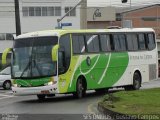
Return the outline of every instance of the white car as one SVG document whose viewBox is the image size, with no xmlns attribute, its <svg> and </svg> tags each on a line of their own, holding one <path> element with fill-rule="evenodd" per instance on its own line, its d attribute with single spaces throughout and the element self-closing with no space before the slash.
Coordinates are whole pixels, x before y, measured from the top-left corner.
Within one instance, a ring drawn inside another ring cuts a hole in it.
<svg viewBox="0 0 160 120">
<path fill-rule="evenodd" d="M 7 90 L 11 89 L 11 68 L 9 67 L 7 67 L 1 71 L 0 74 L 0 87 L 2 87 Z"/>
</svg>

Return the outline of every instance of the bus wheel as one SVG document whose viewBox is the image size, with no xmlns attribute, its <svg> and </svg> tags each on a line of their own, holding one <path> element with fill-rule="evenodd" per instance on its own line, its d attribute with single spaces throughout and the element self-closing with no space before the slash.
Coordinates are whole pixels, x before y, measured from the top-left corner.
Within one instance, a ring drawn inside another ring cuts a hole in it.
<svg viewBox="0 0 160 120">
<path fill-rule="evenodd" d="M 133 85 L 129 85 L 124 87 L 126 91 L 133 90 L 139 90 L 139 89 L 141 86 L 141 78 L 140 73 L 136 72 L 135 72 L 133 76 Z"/>
<path fill-rule="evenodd" d="M 10 81 L 8 80 L 3 83 L 3 87 L 6 91 L 7 90 L 11 89 L 11 85 L 12 86 Z"/>
<path fill-rule="evenodd" d="M 135 72 L 133 76 L 133 90 L 139 90 L 141 86 L 141 78 L 140 73 L 136 72 Z"/>
<path fill-rule="evenodd" d="M 81 79 L 83 78 L 80 78 L 77 80 L 76 91 L 73 95 L 75 96 L 73 97 L 80 98 L 81 98 L 85 96 L 86 91 L 83 80 Z"/>
<path fill-rule="evenodd" d="M 38 100 L 42 101 L 45 100 L 46 95 L 42 94 L 38 94 L 37 96 Z"/>
</svg>

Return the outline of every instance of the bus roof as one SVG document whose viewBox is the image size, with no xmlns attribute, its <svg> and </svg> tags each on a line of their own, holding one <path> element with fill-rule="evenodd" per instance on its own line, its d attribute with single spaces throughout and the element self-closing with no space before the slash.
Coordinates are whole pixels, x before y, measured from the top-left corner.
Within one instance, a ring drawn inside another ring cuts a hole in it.
<svg viewBox="0 0 160 120">
<path fill-rule="evenodd" d="M 71 33 L 92 33 L 101 32 L 99 33 L 108 32 L 153 32 L 155 31 L 151 28 L 124 28 L 120 29 L 83 29 L 79 30 L 67 29 L 61 29 L 49 30 L 39 31 L 27 33 L 20 35 L 17 37 L 18 39 L 21 38 L 36 37 L 45 36 L 60 36 L 64 34 Z"/>
</svg>

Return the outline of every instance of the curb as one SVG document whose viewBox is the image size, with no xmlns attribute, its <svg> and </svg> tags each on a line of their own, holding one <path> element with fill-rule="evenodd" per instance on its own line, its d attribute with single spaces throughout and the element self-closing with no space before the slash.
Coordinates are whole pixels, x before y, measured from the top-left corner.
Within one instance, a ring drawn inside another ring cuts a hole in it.
<svg viewBox="0 0 160 120">
<path fill-rule="evenodd" d="M 97 108 L 99 112 L 103 114 L 108 116 L 108 115 L 114 120 L 141 120 L 137 118 L 137 116 L 132 115 L 128 115 L 116 112 L 112 111 L 113 110 L 108 109 L 99 103 L 98 102 L 98 107 Z"/>
</svg>

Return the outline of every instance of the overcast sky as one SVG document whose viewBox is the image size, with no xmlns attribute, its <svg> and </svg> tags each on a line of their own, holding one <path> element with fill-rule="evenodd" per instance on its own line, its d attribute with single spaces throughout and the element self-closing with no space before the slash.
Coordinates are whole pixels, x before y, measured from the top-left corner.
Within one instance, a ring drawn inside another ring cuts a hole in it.
<svg viewBox="0 0 160 120">
<path fill-rule="evenodd" d="M 123 3 L 122 5 L 121 0 L 86 0 L 88 1 L 87 5 L 88 3 L 88 6 L 104 6 L 102 7 L 107 6 L 117 6 L 121 7 L 120 6 L 122 7 L 127 6 L 125 7 L 130 6 L 130 0 L 128 0 L 128 2 L 127 3 Z M 155 3 L 160 4 L 160 0 L 131 0 L 131 5 L 134 6 L 139 6 L 146 5 L 157 4 Z"/>
</svg>

